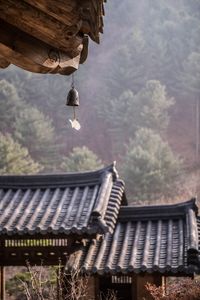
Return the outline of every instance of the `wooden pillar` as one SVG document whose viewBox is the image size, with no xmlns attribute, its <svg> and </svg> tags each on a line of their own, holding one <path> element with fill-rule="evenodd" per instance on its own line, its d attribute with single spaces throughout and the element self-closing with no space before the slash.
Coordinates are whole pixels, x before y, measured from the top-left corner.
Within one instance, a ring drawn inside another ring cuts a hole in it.
<svg viewBox="0 0 200 300">
<path fill-rule="evenodd" d="M 167 277 L 166 276 L 162 276 L 162 285 L 163 295 L 167 294 L 166 293 L 167 283 Z"/>
<path fill-rule="evenodd" d="M 132 300 L 137 300 L 137 279 L 138 275 L 133 275 L 132 278 L 132 293 L 131 291 L 132 296 Z"/>
<path fill-rule="evenodd" d="M 0 266 L 0 300 L 5 300 L 5 268 L 4 266 Z M 5 243 L 4 239 L 0 239 L 0 251 L 2 255 L 3 258 L 4 249 L 5 247 Z"/>
<path fill-rule="evenodd" d="M 87 278 L 87 299 L 94 300 L 98 299 L 99 291 L 98 277 L 92 276 L 91 276 Z"/>
<path fill-rule="evenodd" d="M 5 300 L 5 271 L 4 266 L 0 266 L 0 300 Z"/>
</svg>

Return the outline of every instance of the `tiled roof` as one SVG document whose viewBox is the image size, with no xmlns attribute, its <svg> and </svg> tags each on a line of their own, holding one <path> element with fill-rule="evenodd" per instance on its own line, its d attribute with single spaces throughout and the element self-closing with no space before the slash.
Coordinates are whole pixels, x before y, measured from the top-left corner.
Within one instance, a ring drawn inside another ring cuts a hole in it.
<svg viewBox="0 0 200 300">
<path fill-rule="evenodd" d="M 196 265 L 198 269 L 198 244 L 197 221 L 196 217 L 197 209 L 194 199 L 181 204 L 157 206 L 125 207 L 121 207 L 117 225 L 113 234 L 107 233 L 104 238 L 91 241 L 89 241 L 78 249 L 76 254 L 71 255 L 66 267 L 68 270 L 72 267 L 81 268 L 83 272 L 90 273 L 107 274 L 121 274 L 146 272 L 177 273 L 193 273 Z"/>
<path fill-rule="evenodd" d="M 198 242 L 199 256 L 199 267 L 200 265 L 200 216 L 198 216 L 197 219 L 197 223 L 198 237 Z M 200 269 L 199 272 L 200 274 Z"/>
<path fill-rule="evenodd" d="M 112 232 L 114 228 L 122 200 L 124 196 L 124 182 L 119 180 L 114 164 L 98 171 L 55 175 L 14 176 L 0 176 L 0 235 L 7 235 L 42 234 L 52 233 L 55 234 L 61 233 L 68 234 L 74 233 L 79 234 L 94 234 L 99 233 Z"/>
</svg>

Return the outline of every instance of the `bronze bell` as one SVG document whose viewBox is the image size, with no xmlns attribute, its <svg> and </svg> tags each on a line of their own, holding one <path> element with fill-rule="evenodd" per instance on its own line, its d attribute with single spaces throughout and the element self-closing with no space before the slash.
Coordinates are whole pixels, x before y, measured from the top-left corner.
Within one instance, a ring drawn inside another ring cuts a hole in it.
<svg viewBox="0 0 200 300">
<path fill-rule="evenodd" d="M 69 92 L 67 96 L 67 101 L 66 105 L 69 106 L 79 106 L 79 95 L 77 90 L 73 87 L 72 87 Z"/>
</svg>

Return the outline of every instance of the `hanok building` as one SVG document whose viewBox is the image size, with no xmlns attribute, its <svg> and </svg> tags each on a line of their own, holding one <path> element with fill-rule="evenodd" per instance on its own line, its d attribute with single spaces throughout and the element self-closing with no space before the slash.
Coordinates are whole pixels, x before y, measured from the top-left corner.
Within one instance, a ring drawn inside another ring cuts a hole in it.
<svg viewBox="0 0 200 300">
<path fill-rule="evenodd" d="M 56 265 L 60 259 L 67 272 L 74 270 L 81 270 L 82 276 L 89 275 L 88 300 L 97 299 L 100 293 L 106 294 L 108 290 L 115 290 L 120 300 L 141 299 L 148 296 L 144 286 L 148 282 L 161 285 L 165 278 L 172 276 L 194 276 L 195 272 L 199 272 L 199 247 L 197 207 L 194 200 L 172 205 L 146 206 L 135 207 L 127 205 L 123 182 L 119 177 L 114 164 L 101 170 L 92 172 L 51 175 L 17 176 L 0 176 L 0 254 L 1 276 L 1 299 L 5 299 L 4 282 L 4 266 L 11 266 L 25 265 L 27 258 L 31 264 L 41 264 L 41 258 L 44 265 Z"/>
</svg>

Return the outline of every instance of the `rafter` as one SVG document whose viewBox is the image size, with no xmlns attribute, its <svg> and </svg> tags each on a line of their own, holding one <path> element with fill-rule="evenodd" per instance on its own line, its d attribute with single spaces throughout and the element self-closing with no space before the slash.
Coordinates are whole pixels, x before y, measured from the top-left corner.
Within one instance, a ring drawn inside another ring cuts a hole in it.
<svg viewBox="0 0 200 300">
<path fill-rule="evenodd" d="M 82 37 L 76 34 L 78 33 L 81 26 L 81 20 L 77 23 L 71 26 L 67 26 L 50 16 L 41 11 L 26 3 L 21 1 L 9 0 L 0 0 L 0 10 L 1 18 L 5 21 L 19 28 L 23 31 L 49 44 L 53 47 L 55 47 L 68 52 L 72 58 L 78 55 L 77 47 L 82 43 Z"/>
</svg>

